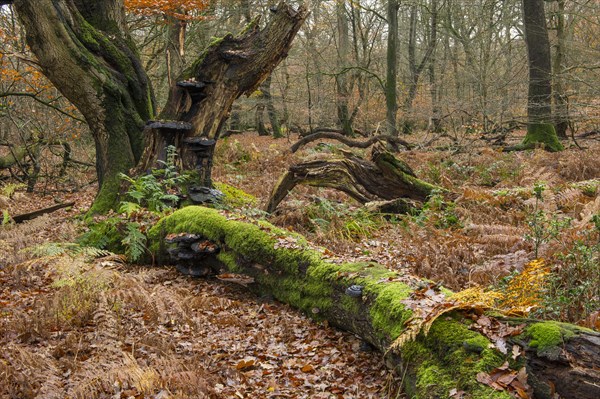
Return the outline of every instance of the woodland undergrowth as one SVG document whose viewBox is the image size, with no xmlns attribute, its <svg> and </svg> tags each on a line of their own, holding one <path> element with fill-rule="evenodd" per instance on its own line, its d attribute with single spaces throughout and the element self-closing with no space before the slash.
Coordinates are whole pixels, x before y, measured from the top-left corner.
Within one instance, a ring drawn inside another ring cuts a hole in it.
<svg viewBox="0 0 600 399">
<path fill-rule="evenodd" d="M 178 192 L 175 173 L 165 185 L 165 175 L 145 177 L 144 185 L 133 184 L 119 212 L 96 220 L 98 225 L 119 230 L 120 255 L 113 255 L 100 240 L 108 234 L 92 227 L 85 240 L 77 239 L 85 225 L 72 217 L 89 204 L 94 192 L 76 195 L 87 200 L 71 208 L 16 226 L 8 224 L 0 228 L 0 341 L 4 350 L 0 356 L 0 397 L 43 398 L 135 397 L 176 398 L 265 397 L 274 392 L 291 397 L 324 398 L 339 394 L 359 398 L 398 397 L 397 381 L 387 372 L 379 355 L 359 350 L 360 342 L 351 336 L 314 323 L 268 298 L 252 298 L 239 287 L 179 276 L 174 269 L 131 266 L 131 260 L 142 259 L 144 230 L 169 211 Z M 600 145 L 590 140 L 585 151 L 574 147 L 553 155 L 540 150 L 508 154 L 490 149 L 474 139 L 469 147 L 431 150 L 419 148 L 397 154 L 423 179 L 450 190 L 453 195 L 434 194 L 419 212 L 408 215 L 373 214 L 338 191 L 298 186 L 273 216 L 260 211 L 276 181 L 291 163 L 339 154 L 342 148 L 333 142 L 309 146 L 295 154 L 288 153 L 290 142 L 246 134 L 219 141 L 216 153 L 214 178 L 230 200 L 222 206 L 306 235 L 314 243 L 327 247 L 335 258 L 350 261 L 376 261 L 396 271 L 432 279 L 457 292 L 462 301 L 487 301 L 488 306 L 537 317 L 575 322 L 597 329 L 600 304 L 600 161 L 596 155 Z M 42 198 L 24 197 L 17 187 L 6 197 L 12 212 Z M 418 145 L 419 135 L 409 138 Z"/>
</svg>

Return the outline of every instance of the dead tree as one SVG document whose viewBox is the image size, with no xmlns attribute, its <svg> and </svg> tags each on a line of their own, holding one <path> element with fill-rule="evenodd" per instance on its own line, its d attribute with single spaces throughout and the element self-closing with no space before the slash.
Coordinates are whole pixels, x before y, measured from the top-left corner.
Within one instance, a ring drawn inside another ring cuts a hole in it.
<svg viewBox="0 0 600 399">
<path fill-rule="evenodd" d="M 166 106 L 159 119 L 165 121 L 175 121 L 186 126 L 175 135 L 172 142 L 179 150 L 186 165 L 191 166 L 195 161 L 184 144 L 188 138 L 202 138 L 208 140 L 217 140 L 232 108 L 233 102 L 243 94 L 251 95 L 287 55 L 294 37 L 308 15 L 305 5 L 295 10 L 292 6 L 282 2 L 276 7 L 272 17 L 264 28 L 260 29 L 260 18 L 255 18 L 243 32 L 236 36 L 229 34 L 211 44 L 194 64 L 182 73 L 177 84 L 171 88 Z M 147 146 L 140 165 L 140 169 L 146 169 L 154 165 L 160 154 L 164 153 L 164 148 L 167 140 L 160 130 L 147 126 Z M 203 176 L 205 184 L 210 181 L 210 176 Z"/>
</svg>

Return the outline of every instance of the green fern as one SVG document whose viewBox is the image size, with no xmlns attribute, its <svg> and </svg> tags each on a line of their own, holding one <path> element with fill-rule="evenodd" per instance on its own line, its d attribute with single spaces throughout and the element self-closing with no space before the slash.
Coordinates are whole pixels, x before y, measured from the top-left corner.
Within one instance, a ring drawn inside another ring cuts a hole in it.
<svg viewBox="0 0 600 399">
<path fill-rule="evenodd" d="M 1 190 L 2 195 L 6 197 L 11 198 L 17 190 L 22 189 L 27 187 L 26 184 L 22 183 L 8 183 L 2 187 L 2 192 Z"/>
<path fill-rule="evenodd" d="M 141 207 L 139 204 L 127 201 L 122 201 L 120 204 L 119 213 L 124 213 L 128 219 L 133 214 L 141 209 Z"/>
<path fill-rule="evenodd" d="M 145 252 L 147 239 L 145 235 L 141 232 L 139 223 L 127 223 L 126 230 L 126 234 L 122 240 L 122 244 L 126 247 L 126 254 L 129 260 L 133 262 L 140 260 Z"/>
<path fill-rule="evenodd" d="M 113 253 L 107 250 L 94 247 L 85 246 L 75 243 L 59 243 L 49 242 L 51 243 L 46 243 L 25 249 L 24 251 L 28 252 L 37 257 L 64 255 L 65 254 L 74 257 L 82 255 L 87 258 L 96 258 L 113 255 Z"/>
</svg>

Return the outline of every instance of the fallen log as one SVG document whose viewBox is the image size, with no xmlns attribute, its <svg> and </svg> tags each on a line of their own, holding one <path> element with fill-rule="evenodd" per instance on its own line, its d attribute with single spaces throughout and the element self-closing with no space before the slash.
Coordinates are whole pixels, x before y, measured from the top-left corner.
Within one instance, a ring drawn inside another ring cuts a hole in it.
<svg viewBox="0 0 600 399">
<path fill-rule="evenodd" d="M 290 166 L 288 170 L 279 180 L 273 189 L 266 208 L 267 212 L 272 213 L 279 204 L 296 185 L 303 184 L 319 187 L 330 187 L 344 192 L 361 203 L 382 200 L 394 200 L 398 198 L 407 198 L 417 201 L 424 201 L 431 195 L 434 190 L 446 191 L 419 179 L 406 163 L 396 158 L 379 143 L 373 146 L 371 160 L 366 160 L 350 153 L 344 153 L 344 158 L 339 159 L 311 161 Z"/>
<path fill-rule="evenodd" d="M 70 207 L 75 205 L 75 202 L 69 202 L 67 203 L 63 203 L 41 209 L 31 212 L 18 215 L 12 217 L 13 221 L 18 224 L 28 220 L 31 220 L 38 217 L 48 213 L 51 213 L 64 208 Z"/>
<path fill-rule="evenodd" d="M 376 263 L 343 263 L 325 259 L 326 251 L 311 246 L 303 237 L 278 228 L 264 221 L 242 222 L 236 216 L 201 207 L 189 206 L 161 220 L 148 233 L 150 251 L 159 259 L 168 263 L 168 246 L 183 241 L 173 238 L 180 234 L 197 237 L 205 247 L 208 240 L 215 246 L 205 255 L 211 258 L 217 274 L 230 273 L 243 274 L 252 291 L 270 295 L 305 312 L 313 317 L 355 334 L 387 355 L 388 364 L 404 376 L 404 392 L 412 398 L 511 398 L 509 391 L 526 398 L 550 398 L 597 399 L 600 395 L 600 334 L 572 325 L 523 319 L 499 320 L 513 325 L 518 334 L 510 340 L 524 350 L 501 353 L 486 336 L 473 328 L 472 316 L 477 317 L 478 311 L 446 313 L 431 323 L 428 334 L 418 331 L 400 347 L 390 350 L 392 343 L 405 332 L 407 322 L 416 316 L 406 303 L 408 299 L 423 291 L 422 282 L 388 270 Z"/>
</svg>

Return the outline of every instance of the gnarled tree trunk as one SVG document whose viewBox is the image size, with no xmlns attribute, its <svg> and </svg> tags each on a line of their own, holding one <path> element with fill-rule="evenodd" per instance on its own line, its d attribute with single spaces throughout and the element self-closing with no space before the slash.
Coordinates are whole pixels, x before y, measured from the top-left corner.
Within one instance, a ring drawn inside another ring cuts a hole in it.
<svg viewBox="0 0 600 399">
<path fill-rule="evenodd" d="M 142 129 L 146 121 L 153 117 L 155 108 L 151 86 L 126 27 L 123 3 L 117 0 L 106 0 L 93 2 L 78 0 L 14 0 L 14 6 L 19 18 L 25 27 L 27 40 L 44 73 L 50 80 L 80 111 L 88 123 L 96 145 L 97 173 L 100 186 L 100 191 L 93 207 L 94 211 L 105 211 L 115 205 L 120 182 L 117 174 L 126 172 L 137 164 L 143 152 L 143 142 Z"/>
<path fill-rule="evenodd" d="M 272 192 L 266 208 L 267 212 L 273 212 L 279 204 L 296 185 L 303 184 L 319 187 L 329 187 L 342 191 L 363 204 L 368 202 L 380 200 L 392 200 L 403 198 L 419 201 L 425 201 L 434 190 L 445 191 L 440 188 L 418 179 L 414 173 L 407 164 L 399 160 L 386 150 L 382 144 L 378 143 L 373 147 L 371 160 L 366 160 L 347 152 L 344 158 L 339 159 L 311 161 L 290 166 L 289 170 L 279 179 Z"/>
<path fill-rule="evenodd" d="M 120 184 L 119 173 L 126 173 L 137 165 L 141 171 L 152 167 L 160 153 L 164 150 L 165 143 L 157 129 L 144 129 L 145 124 L 154 118 L 155 107 L 152 89 L 125 24 L 123 0 L 84 1 L 80 0 L 13 0 L 14 7 L 26 30 L 27 40 L 44 73 L 52 82 L 81 112 L 88 123 L 96 144 L 97 167 L 100 190 L 92 208 L 93 212 L 104 212 L 116 206 Z M 297 10 L 282 2 L 263 30 L 258 28 L 258 19 L 238 36 L 228 35 L 212 44 L 179 78 L 185 85 L 173 85 L 160 119 L 184 122 L 187 131 L 184 136 L 200 136 L 217 139 L 234 100 L 244 93 L 251 93 L 287 54 L 293 38 L 309 13 L 303 5 Z"/>
<path fill-rule="evenodd" d="M 197 60 L 178 79 L 181 83 L 172 87 L 165 107 L 159 118 L 163 120 L 174 120 L 190 123 L 192 128 L 181 137 L 201 137 L 218 140 L 222 128 L 229 115 L 234 101 L 242 95 L 253 93 L 287 54 L 291 46 L 292 40 L 308 15 L 307 9 L 302 5 L 298 10 L 282 2 L 277 7 L 274 15 L 263 29 L 259 29 L 259 18 L 255 19 L 243 32 L 236 36 L 229 34 L 211 44 Z M 159 132 L 151 132 L 140 168 L 147 169 L 155 163 L 160 150 L 164 144 Z M 186 157 L 185 148 L 180 148 L 181 153 Z"/>
</svg>

